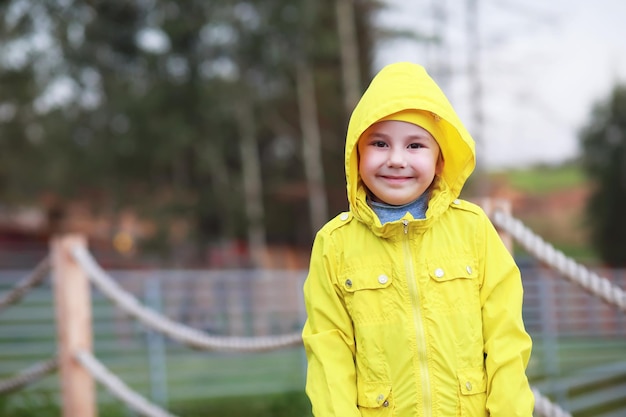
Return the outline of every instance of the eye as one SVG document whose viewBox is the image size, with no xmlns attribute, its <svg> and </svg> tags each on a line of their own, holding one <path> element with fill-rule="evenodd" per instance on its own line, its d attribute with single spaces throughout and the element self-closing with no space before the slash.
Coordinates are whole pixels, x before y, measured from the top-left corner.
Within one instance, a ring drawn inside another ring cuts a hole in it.
<svg viewBox="0 0 626 417">
<path fill-rule="evenodd" d="M 412 143 L 408 145 L 409 150 L 410 149 L 418 149 L 426 147 L 421 143 Z"/>
<path fill-rule="evenodd" d="M 387 146 L 386 142 L 378 140 L 371 142 L 371 144 L 372 146 L 377 147 L 385 147 Z"/>
</svg>

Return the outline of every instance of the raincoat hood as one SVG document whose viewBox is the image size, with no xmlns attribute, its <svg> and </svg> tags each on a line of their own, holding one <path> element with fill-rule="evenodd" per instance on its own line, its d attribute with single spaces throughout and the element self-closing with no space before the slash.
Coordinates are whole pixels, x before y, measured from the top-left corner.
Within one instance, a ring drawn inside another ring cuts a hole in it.
<svg viewBox="0 0 626 417">
<path fill-rule="evenodd" d="M 406 62 L 387 65 L 375 76 L 352 113 L 347 132 L 345 152 L 345 163 L 348 199 L 352 211 L 356 217 L 376 228 L 381 228 L 380 223 L 366 201 L 366 189 L 360 178 L 358 164 L 357 142 L 365 130 L 373 124 L 393 114 L 406 110 L 419 110 L 431 114 L 438 125 L 438 132 L 434 136 L 439 145 L 444 162 L 443 169 L 432 188 L 427 219 L 436 217 L 444 211 L 459 195 L 463 186 L 475 167 L 475 143 L 444 94 L 422 66 Z"/>
</svg>

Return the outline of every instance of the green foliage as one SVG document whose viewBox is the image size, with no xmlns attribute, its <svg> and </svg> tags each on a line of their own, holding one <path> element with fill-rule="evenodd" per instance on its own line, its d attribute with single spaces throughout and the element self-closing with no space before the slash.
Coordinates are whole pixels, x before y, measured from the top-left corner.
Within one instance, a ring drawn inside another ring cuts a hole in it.
<svg viewBox="0 0 626 417">
<path fill-rule="evenodd" d="M 607 100 L 594 106 L 589 124 L 579 133 L 583 151 L 583 163 L 586 171 L 594 186 L 593 193 L 588 202 L 587 211 L 587 220 L 591 228 L 591 236 L 593 244 L 606 264 L 612 267 L 626 267 L 626 217 L 623 212 L 626 205 L 626 85 L 616 85 Z"/>
</svg>

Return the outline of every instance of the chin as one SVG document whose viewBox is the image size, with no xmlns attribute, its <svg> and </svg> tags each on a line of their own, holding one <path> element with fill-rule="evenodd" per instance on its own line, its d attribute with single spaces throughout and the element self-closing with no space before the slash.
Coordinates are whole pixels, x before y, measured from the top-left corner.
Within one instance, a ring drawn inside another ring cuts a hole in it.
<svg viewBox="0 0 626 417">
<path fill-rule="evenodd" d="M 415 200 L 416 198 L 414 199 L 391 199 L 387 200 L 387 204 L 395 206 L 401 206 L 409 203 Z"/>
</svg>

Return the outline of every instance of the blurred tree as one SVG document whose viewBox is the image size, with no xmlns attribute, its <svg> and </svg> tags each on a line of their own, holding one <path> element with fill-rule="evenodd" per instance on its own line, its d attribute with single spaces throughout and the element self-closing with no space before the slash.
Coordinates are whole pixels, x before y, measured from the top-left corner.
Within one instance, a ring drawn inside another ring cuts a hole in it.
<svg viewBox="0 0 626 417">
<path fill-rule="evenodd" d="M 314 48 L 313 25 L 317 12 L 316 3 L 308 2 L 303 10 L 300 29 L 294 51 L 295 61 L 295 78 L 300 126 L 302 138 L 302 156 L 306 181 L 310 231 L 313 233 L 321 228 L 328 219 L 328 200 L 324 183 L 324 174 L 321 141 L 321 131 L 319 121 L 317 93 L 315 87 L 314 71 L 310 61 Z"/>
<path fill-rule="evenodd" d="M 359 64 L 359 51 L 357 39 L 356 19 L 354 13 L 354 0 L 336 0 L 335 4 L 336 8 L 337 32 L 338 32 L 340 49 L 345 109 L 347 115 L 351 114 L 359 99 L 361 94 L 361 70 Z"/>
<path fill-rule="evenodd" d="M 41 180 L 40 175 L 36 170 L 24 170 L 24 166 L 37 167 L 44 155 L 41 151 L 44 134 L 42 127 L 38 120 L 36 105 L 33 98 L 40 94 L 42 73 L 44 69 L 38 54 L 42 48 L 41 39 L 37 44 L 36 25 L 33 19 L 28 18 L 24 9 L 27 5 L 14 5 L 4 1 L 0 5 L 0 36 L 1 40 L 0 45 L 0 117 L 0 190 L 2 190 L 2 203 L 8 204 L 19 199 L 22 194 L 30 192 Z M 38 13 L 37 7 L 33 7 L 33 12 Z"/>
<path fill-rule="evenodd" d="M 314 217 L 313 229 L 329 214 L 345 209 L 343 170 L 343 140 L 348 115 L 343 112 L 342 67 L 335 0 L 312 2 L 273 0 L 261 2 L 227 0 L 178 2 L 171 0 L 130 1 L 16 0 L 0 3 L 0 92 L 0 196 L 24 203 L 35 203 L 42 192 L 53 191 L 66 199 L 87 199 L 95 210 L 112 211 L 131 206 L 161 226 L 160 242 L 169 246 L 168 231 L 172 217 L 188 219 L 198 246 L 242 237 L 263 246 L 265 240 L 309 245 L 315 230 L 302 226 Z M 372 17 L 379 3 L 362 0 L 353 2 L 357 42 L 360 73 L 369 73 L 373 42 Z M 302 148 L 304 136 L 318 138 L 316 169 L 306 168 Z M 317 184 L 317 198 L 302 193 L 307 178 Z M 321 204 L 328 196 L 328 209 L 317 210 L 310 200 Z"/>
<path fill-rule="evenodd" d="M 32 188 L 33 184 L 39 181 L 38 175 L 34 171 L 21 172 L 23 166 L 36 166 L 42 156 L 39 151 L 39 147 L 42 137 L 41 126 L 34 122 L 35 116 L 32 104 L 27 98 L 32 96 L 32 91 L 35 85 L 33 72 L 27 69 L 12 69 L 0 73 L 0 97 L 5 97 L 0 103 L 0 190 L 3 190 L 3 199 L 5 204 L 17 200 L 22 193 Z M 30 124 L 31 128 L 25 132 L 22 127 L 26 124 Z"/>
<path fill-rule="evenodd" d="M 592 111 L 590 123 L 581 130 L 579 135 L 583 150 L 582 156 L 585 169 L 595 188 L 587 203 L 587 218 L 591 228 L 591 239 L 602 260 L 611 267 L 626 267 L 626 217 L 623 209 L 626 205 L 626 85 L 616 85 L 607 100 L 597 104 Z"/>
</svg>

